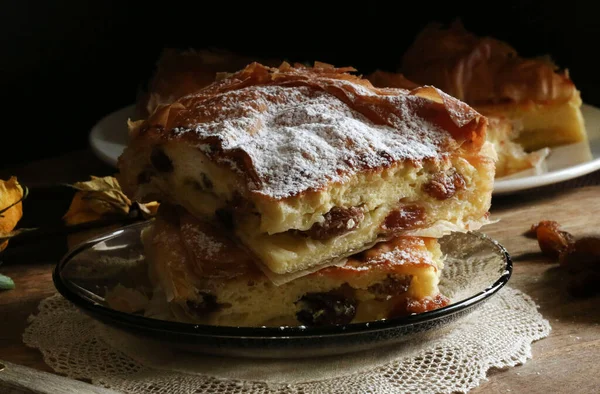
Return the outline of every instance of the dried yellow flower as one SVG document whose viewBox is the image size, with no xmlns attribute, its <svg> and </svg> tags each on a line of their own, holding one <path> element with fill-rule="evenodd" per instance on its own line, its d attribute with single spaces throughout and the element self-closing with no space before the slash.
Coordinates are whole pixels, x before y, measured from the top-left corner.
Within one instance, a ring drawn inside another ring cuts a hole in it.
<svg viewBox="0 0 600 394">
<path fill-rule="evenodd" d="M 131 201 L 122 191 L 118 180 L 112 176 L 102 177 L 91 176 L 91 181 L 78 182 L 71 186 L 77 190 L 67 212 L 62 218 L 67 225 L 74 225 L 120 217 L 125 218 L 138 215 L 142 218 L 148 218 L 155 215 L 159 205 L 156 201 L 145 204 L 141 204 Z M 101 228 L 74 233 L 68 236 L 69 249 L 83 241 L 101 233 L 118 228 L 119 223 Z"/>
<path fill-rule="evenodd" d="M 16 177 L 13 176 L 7 181 L 0 180 L 0 235 L 6 235 L 14 229 L 23 214 L 22 205 L 22 201 L 25 197 L 23 188 L 21 186 L 18 182 Z M 8 244 L 8 239 L 0 243 L 0 251 L 4 250 Z"/>
<path fill-rule="evenodd" d="M 108 216 L 128 216 L 132 203 L 122 191 L 117 179 L 109 176 L 105 177 L 98 177 L 92 176 L 90 181 L 84 182 L 78 182 L 71 186 L 78 190 L 75 195 L 67 212 L 63 217 L 66 224 L 73 225 L 102 219 Z"/>
</svg>

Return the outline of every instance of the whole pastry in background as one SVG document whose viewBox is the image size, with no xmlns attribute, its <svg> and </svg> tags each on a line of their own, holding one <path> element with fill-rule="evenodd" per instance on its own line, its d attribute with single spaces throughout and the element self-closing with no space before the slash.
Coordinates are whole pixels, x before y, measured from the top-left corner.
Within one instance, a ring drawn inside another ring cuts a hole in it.
<svg viewBox="0 0 600 394">
<path fill-rule="evenodd" d="M 496 170 L 495 177 L 498 178 L 539 166 L 543 161 L 549 152 L 548 147 L 528 154 L 515 140 L 518 136 L 522 128 L 521 124 L 513 121 L 503 116 L 488 116 L 487 140 L 493 144 L 498 157 L 496 164 Z M 390 88 L 413 89 L 420 86 L 406 78 L 403 74 L 378 70 L 365 77 L 375 86 L 383 88 Z"/>
<path fill-rule="evenodd" d="M 551 147 L 587 140 L 581 108 L 582 103 L 580 94 L 566 70 L 562 71 L 548 58 L 521 58 L 515 49 L 505 42 L 489 37 L 479 37 L 468 31 L 457 21 L 448 28 L 432 23 L 420 32 L 411 46 L 403 56 L 401 71 L 409 79 L 419 84 L 434 85 L 449 94 L 468 103 L 485 116 L 506 118 L 520 125 L 521 130 L 514 140 L 528 152 L 547 147 Z"/>
</svg>

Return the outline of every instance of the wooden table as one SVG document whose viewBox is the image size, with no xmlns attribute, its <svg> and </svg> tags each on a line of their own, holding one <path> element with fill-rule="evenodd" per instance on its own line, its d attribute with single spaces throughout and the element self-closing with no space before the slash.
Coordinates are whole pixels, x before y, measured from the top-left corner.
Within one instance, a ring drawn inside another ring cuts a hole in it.
<svg viewBox="0 0 600 394">
<path fill-rule="evenodd" d="M 600 219 L 600 171 L 562 185 L 538 189 L 521 195 L 493 198 L 492 217 L 501 220 L 483 230 L 504 245 L 513 256 L 514 270 L 510 285 L 527 293 L 539 304 L 541 313 L 551 322 L 552 331 L 549 337 L 533 344 L 533 358 L 524 365 L 500 371 L 489 371 L 488 380 L 472 393 L 600 393 L 600 296 L 578 300 L 568 295 L 562 270 L 541 255 L 536 241 L 525 237 L 523 233 L 533 223 L 543 219 L 556 220 L 575 235 L 588 234 L 596 230 Z M 51 279 L 51 271 L 64 247 L 64 240 L 54 239 L 33 247 L 9 246 L 5 264 L 0 267 L 0 272 L 13 278 L 17 289 L 0 293 L 0 360 L 32 367 L 38 370 L 49 371 L 38 351 L 24 346 L 21 337 L 29 315 L 36 312 L 38 303 L 55 292 Z M 35 187 L 53 183 L 86 180 L 89 175 L 111 175 L 115 170 L 99 162 L 88 150 L 49 160 L 33 163 L 24 167 L 0 171 L 0 178 L 6 179 L 10 174 L 17 175 L 22 183 Z M 65 212 L 53 212 L 49 210 L 35 213 L 37 217 L 59 217 Z M 56 202 L 52 209 L 66 209 L 64 202 Z M 23 221 L 36 222 L 26 211 Z M 51 198 L 42 202 L 52 206 Z"/>
</svg>

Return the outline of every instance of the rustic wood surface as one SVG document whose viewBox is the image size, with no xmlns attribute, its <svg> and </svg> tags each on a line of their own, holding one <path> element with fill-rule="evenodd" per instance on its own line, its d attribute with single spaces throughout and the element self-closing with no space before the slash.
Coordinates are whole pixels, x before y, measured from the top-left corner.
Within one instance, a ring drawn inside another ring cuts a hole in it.
<svg viewBox="0 0 600 394">
<path fill-rule="evenodd" d="M 87 383 L 71 379 L 46 372 L 39 371 L 32 368 L 10 363 L 0 360 L 0 387 L 2 394 L 54 394 L 58 393 L 71 394 L 118 394 L 117 392 Z"/>
<path fill-rule="evenodd" d="M 600 215 L 600 171 L 570 182 L 527 192 L 523 194 L 494 198 L 491 216 L 501 221 L 485 228 L 484 232 L 496 239 L 508 249 L 514 259 L 514 273 L 509 285 L 527 292 L 539 305 L 541 313 L 551 322 L 552 331 L 549 337 L 532 344 L 533 358 L 524 365 L 504 370 L 493 370 L 488 373 L 488 379 L 471 393 L 600 393 L 600 319 L 599 296 L 582 299 L 572 298 L 565 289 L 567 285 L 563 271 L 540 254 L 537 242 L 522 235 L 532 224 L 543 219 L 556 220 L 576 236 L 597 232 Z M 21 337 L 29 315 L 36 312 L 38 303 L 55 292 L 51 279 L 51 270 L 66 246 L 65 238 L 54 237 L 34 244 L 11 244 L 2 258 L 5 262 L 0 268 L 0 272 L 13 278 L 17 289 L 0 292 L 0 359 L 51 373 L 38 351 L 24 346 Z M 106 175 L 114 173 L 113 169 L 101 163 L 87 150 L 55 159 L 34 163 L 22 168 L 0 170 L 0 178 L 6 179 L 9 174 L 17 175 L 22 182 L 39 187 L 58 182 L 71 182 L 87 179 L 88 175 Z M 65 208 L 65 202 L 51 201 L 53 195 L 41 192 L 40 202 L 32 192 L 30 205 L 46 203 L 49 210 L 36 213 L 36 217 L 22 218 L 30 226 L 64 213 L 51 211 Z"/>
</svg>

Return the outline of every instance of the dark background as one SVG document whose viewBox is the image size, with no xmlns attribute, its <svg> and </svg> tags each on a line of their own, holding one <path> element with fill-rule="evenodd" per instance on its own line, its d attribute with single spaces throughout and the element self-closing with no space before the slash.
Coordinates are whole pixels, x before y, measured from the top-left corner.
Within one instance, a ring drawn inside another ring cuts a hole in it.
<svg viewBox="0 0 600 394">
<path fill-rule="evenodd" d="M 89 130 L 104 115 L 134 102 L 138 88 L 147 82 L 162 47 L 189 48 L 215 47 L 229 49 L 240 53 L 302 61 L 320 60 L 341 66 L 350 64 L 366 74 L 376 68 L 393 69 L 417 32 L 429 21 L 449 22 L 459 16 L 468 29 L 482 35 L 491 35 L 509 42 L 524 56 L 550 54 L 561 67 L 568 68 L 585 101 L 600 106 L 600 77 L 597 52 L 600 27 L 595 7 L 582 1 L 562 2 L 558 5 L 541 1 L 413 2 L 400 2 L 337 2 L 330 7 L 324 2 L 281 1 L 277 2 L 246 2 L 243 7 L 222 1 L 184 3 L 180 2 L 142 3 L 98 1 L 3 2 L 0 30 L 3 44 L 1 63 L 3 121 L 0 168 L 86 147 Z"/>
</svg>

